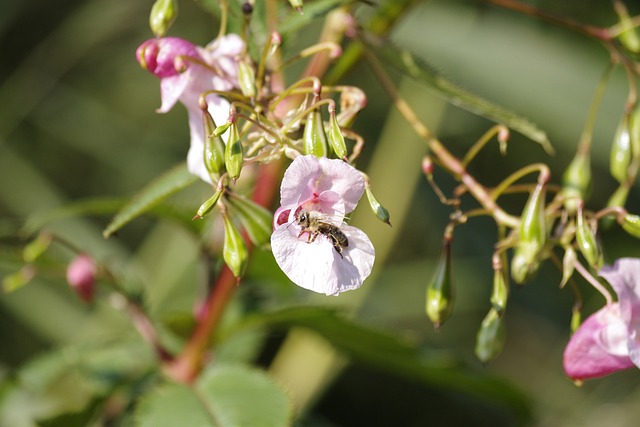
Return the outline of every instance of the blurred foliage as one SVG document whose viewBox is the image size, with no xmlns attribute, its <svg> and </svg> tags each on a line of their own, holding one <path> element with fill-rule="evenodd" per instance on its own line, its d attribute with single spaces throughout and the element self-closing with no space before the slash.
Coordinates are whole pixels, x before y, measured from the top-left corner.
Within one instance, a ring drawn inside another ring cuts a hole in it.
<svg viewBox="0 0 640 427">
<path fill-rule="evenodd" d="M 251 362 L 268 367 L 290 327 L 303 327 L 327 338 L 353 362 L 297 422 L 301 426 L 394 425 L 501 426 L 519 425 L 588 426 L 635 426 L 639 413 L 638 371 L 623 372 L 576 388 L 562 373 L 562 350 L 569 337 L 572 297 L 568 290 L 557 289 L 563 275 L 546 264 L 532 282 L 513 291 L 506 317 L 507 337 L 503 353 L 486 367 L 474 359 L 475 334 L 489 307 L 492 280 L 491 257 L 496 229 L 487 219 L 457 228 L 452 250 L 458 290 L 454 314 L 438 334 L 424 316 L 424 290 L 436 264 L 450 209 L 440 204 L 419 171 L 423 150 L 410 130 L 390 108 L 390 102 L 368 69 L 358 64 L 344 79 L 366 90 L 369 102 L 354 127 L 368 141 L 358 166 L 370 174 L 377 196 L 390 211 L 394 229 L 372 222 L 363 226 L 380 252 L 388 251 L 388 263 L 377 266 L 355 321 L 322 306 L 349 305 L 349 299 L 329 301 L 293 287 L 276 267 L 269 252 L 258 249 L 216 338 L 220 358 L 230 363 Z M 133 55 L 138 44 L 152 36 L 147 24 L 151 2 L 76 0 L 46 2 L 6 0 L 0 18 L 0 260 L 0 277 L 12 274 L 23 266 L 20 248 L 38 223 L 65 237 L 121 275 L 159 325 L 164 342 L 180 349 L 198 302 L 206 295 L 209 267 L 199 251 L 200 237 L 178 219 L 193 214 L 209 196 L 205 184 L 194 184 L 130 223 L 111 239 L 104 240 L 101 233 L 124 201 L 185 158 L 189 136 L 184 108 L 160 116 L 153 111 L 160 105 L 158 81 L 140 70 Z M 469 166 L 472 174 L 489 187 L 533 159 L 550 163 L 556 183 L 573 156 L 595 87 L 609 60 L 608 51 L 589 39 L 541 21 L 470 0 L 416 1 L 388 38 L 465 89 L 529 119 L 545 132 L 557 154 L 551 158 L 539 145 L 513 132 L 505 158 L 490 143 Z M 154 355 L 132 328 L 121 302 L 102 288 L 102 299 L 88 307 L 64 285 L 65 264 L 73 256 L 67 247 L 56 243 L 35 265 L 39 274 L 25 288 L 0 296 L 0 426 L 31 426 L 31 416 L 49 426 L 132 425 L 136 400 L 160 382 Z M 454 154 L 461 155 L 493 123 L 446 103 L 423 83 L 389 67 L 405 96 Z M 609 148 L 623 111 L 627 88 L 622 70 L 616 70 L 605 94 L 594 133 L 592 205 L 603 206 L 617 185 L 608 172 Z M 198 6 L 217 12 L 215 1 L 180 2 L 180 16 L 170 33 L 204 45 L 218 33 L 215 21 Z M 593 0 L 580 2 L 528 1 L 545 10 L 595 25 L 609 26 L 617 20 L 610 3 Z M 290 53 L 315 42 L 320 26 L 311 8 L 309 14 L 292 16 L 285 24 L 298 31 L 283 46 Z M 640 254 L 638 243 L 615 226 L 602 235 L 606 261 Z M 588 314 L 603 304 L 601 298 L 581 282 Z M 436 172 L 436 179 L 448 195 L 456 184 L 449 176 Z M 640 214 L 640 193 L 634 187 L 626 206 Z M 513 195 L 504 207 L 517 214 L 526 198 Z M 378 5 L 366 3 L 358 8 L 358 17 L 368 17 Z M 338 1 L 307 2 L 320 13 Z M 203 227 L 205 233 L 217 233 L 223 224 L 212 221 Z M 143 405 L 163 405 L 157 390 Z M 637 4 L 628 4 L 631 15 L 640 13 Z"/>
</svg>

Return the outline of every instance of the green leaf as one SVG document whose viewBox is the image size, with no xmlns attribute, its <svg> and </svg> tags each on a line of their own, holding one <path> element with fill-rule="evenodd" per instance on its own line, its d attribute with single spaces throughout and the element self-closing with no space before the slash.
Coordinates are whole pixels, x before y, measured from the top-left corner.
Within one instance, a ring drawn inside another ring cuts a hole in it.
<svg viewBox="0 0 640 427">
<path fill-rule="evenodd" d="M 257 245 L 263 245 L 269 242 L 272 231 L 272 224 L 273 214 L 265 208 L 246 198 L 232 192 L 227 199 L 230 205 L 236 212 L 239 219 L 252 242 Z"/>
<path fill-rule="evenodd" d="M 170 427 L 179 426 L 222 427 L 250 426 L 255 427 L 282 427 L 290 425 L 292 414 L 292 408 L 284 392 L 262 371 L 242 366 L 228 365 L 218 365 L 204 373 L 193 387 L 177 384 L 166 384 L 150 392 L 137 409 L 135 425 L 139 427 Z"/>
<path fill-rule="evenodd" d="M 541 145 L 545 151 L 551 154 L 555 152 L 551 145 L 545 132 L 529 120 L 513 112 L 482 98 L 455 84 L 422 60 L 417 58 L 408 51 L 388 43 L 381 43 L 374 46 L 365 46 L 373 54 L 378 54 L 388 63 L 417 80 L 425 83 L 451 104 L 495 122 L 506 126 L 526 136 Z"/>
<path fill-rule="evenodd" d="M 134 219 L 148 211 L 170 196 L 192 184 L 197 178 L 189 173 L 185 164 L 181 163 L 156 179 L 149 184 L 124 206 L 120 212 L 115 215 L 111 222 L 103 232 L 104 237 L 107 238 Z"/>
</svg>

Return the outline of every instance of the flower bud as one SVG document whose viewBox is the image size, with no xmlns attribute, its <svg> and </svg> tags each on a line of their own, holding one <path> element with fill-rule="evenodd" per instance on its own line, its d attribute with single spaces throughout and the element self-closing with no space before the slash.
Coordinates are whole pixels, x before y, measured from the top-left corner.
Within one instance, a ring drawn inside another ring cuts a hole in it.
<svg viewBox="0 0 640 427">
<path fill-rule="evenodd" d="M 217 128 L 213 118 L 206 108 L 203 112 L 204 123 L 205 145 L 204 157 L 206 167 L 210 175 L 219 176 L 223 170 L 225 162 L 224 155 L 225 149 L 225 145 L 221 137 L 215 134 Z M 217 180 L 213 179 L 211 180 L 215 182 Z"/>
<path fill-rule="evenodd" d="M 229 215 L 223 214 L 224 225 L 225 233 L 223 249 L 223 258 L 225 262 L 234 275 L 239 278 L 243 275 L 246 269 L 248 261 L 248 251 L 245 243 L 239 231 L 228 216 Z"/>
<path fill-rule="evenodd" d="M 149 22 L 152 32 L 158 37 L 163 37 L 166 33 L 177 17 L 178 13 L 178 5 L 177 0 L 156 0 L 151 10 Z"/>
<path fill-rule="evenodd" d="M 327 156 L 327 142 L 321 115 L 316 108 L 309 113 L 304 129 L 303 133 L 304 155 L 312 154 L 319 158 Z"/>
<path fill-rule="evenodd" d="M 230 206 L 234 209 L 250 239 L 256 245 L 264 245 L 269 242 L 272 231 L 272 226 L 273 214 L 263 207 L 257 204 L 251 200 L 232 192 L 227 199 Z"/>
<path fill-rule="evenodd" d="M 344 137 L 341 130 L 336 117 L 335 108 L 330 109 L 330 128 L 328 137 L 329 143 L 332 149 L 338 158 L 342 159 L 346 158 L 347 150 Z"/>
<path fill-rule="evenodd" d="M 610 173 L 617 181 L 621 183 L 625 181 L 628 175 L 628 170 L 631 160 L 632 155 L 631 138 L 629 122 L 629 117 L 626 113 L 620 122 L 616 131 L 612 145 L 610 159 Z"/>
<path fill-rule="evenodd" d="M 47 250 L 51 243 L 53 239 L 50 233 L 42 232 L 32 241 L 27 244 L 23 250 L 23 260 L 27 263 L 33 263 Z"/>
<path fill-rule="evenodd" d="M 88 303 L 92 301 L 95 293 L 95 282 L 98 268 L 92 257 L 86 254 L 79 254 L 68 266 L 66 275 L 67 277 L 67 281 L 71 287 L 84 301 Z"/>
<path fill-rule="evenodd" d="M 590 153 L 579 150 L 563 174 L 563 181 L 562 194 L 564 198 L 564 203 L 565 207 L 569 213 L 574 213 L 577 209 L 577 204 L 579 200 L 586 200 L 591 184 L 591 176 Z"/>
<path fill-rule="evenodd" d="M 248 98 L 252 98 L 255 97 L 255 75 L 253 67 L 243 61 L 239 61 L 238 66 L 238 80 L 239 86 L 244 96 Z"/>
<path fill-rule="evenodd" d="M 192 219 L 193 220 L 197 219 L 201 219 L 208 214 L 214 209 L 218 202 L 223 191 L 220 189 L 214 193 L 212 197 L 211 197 L 201 205 L 196 214 Z"/>
<path fill-rule="evenodd" d="M 603 261 L 603 257 L 594 232 L 584 217 L 582 206 L 578 206 L 578 210 L 576 228 L 576 240 L 580 251 L 590 265 L 597 270 L 602 266 Z"/>
<path fill-rule="evenodd" d="M 540 257 L 546 243 L 547 233 L 546 220 L 544 211 L 545 201 L 545 184 L 539 183 L 532 192 L 524 208 L 521 218 L 519 233 L 519 239 L 511 264 L 512 277 L 517 284 L 522 284 L 536 272 L 540 263 Z"/>
<path fill-rule="evenodd" d="M 387 224 L 391 226 L 390 220 L 390 216 L 388 210 L 381 204 L 378 201 L 369 187 L 365 187 L 365 192 L 371 208 L 374 213 L 378 219 Z"/>
<path fill-rule="evenodd" d="M 503 348 L 506 336 L 506 330 L 503 317 L 501 317 L 495 309 L 492 307 L 482 322 L 477 334 L 476 339 L 475 354 L 481 362 L 486 363 L 492 360 L 500 354 Z"/>
<path fill-rule="evenodd" d="M 454 293 L 454 288 L 452 272 L 451 240 L 444 241 L 439 262 L 435 274 L 427 288 L 426 295 L 426 303 L 425 308 L 427 316 L 432 322 L 436 330 L 449 318 L 453 311 Z"/>
<path fill-rule="evenodd" d="M 229 136 L 225 148 L 225 165 L 229 175 L 229 177 L 235 181 L 239 177 L 243 164 L 243 148 L 240 139 L 236 123 L 234 122 L 230 124 L 229 131 Z"/>
<path fill-rule="evenodd" d="M 570 246 L 566 246 L 563 258 L 563 264 L 562 279 L 560 284 L 560 288 L 564 287 L 573 274 L 575 267 L 575 263 L 577 259 L 577 254 L 575 250 Z"/>
<path fill-rule="evenodd" d="M 494 272 L 493 284 L 493 288 L 491 296 L 490 301 L 494 310 L 501 316 L 505 313 L 508 297 L 509 290 L 507 281 L 503 269 L 495 269 Z"/>
<path fill-rule="evenodd" d="M 640 238 L 640 216 L 632 214 L 626 214 L 623 221 L 621 225 L 624 230 L 633 237 Z"/>
</svg>

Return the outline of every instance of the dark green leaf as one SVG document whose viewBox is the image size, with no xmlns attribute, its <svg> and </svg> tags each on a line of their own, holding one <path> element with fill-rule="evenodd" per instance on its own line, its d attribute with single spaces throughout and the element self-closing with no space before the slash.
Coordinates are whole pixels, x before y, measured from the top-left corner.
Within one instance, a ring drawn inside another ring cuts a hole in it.
<svg viewBox="0 0 640 427">
<path fill-rule="evenodd" d="M 197 178 L 189 173 L 185 164 L 180 164 L 153 181 L 141 191 L 128 203 L 123 208 L 113 219 L 103 232 L 104 237 L 110 236 L 129 222 L 148 211 L 170 196 L 192 184 Z"/>
</svg>

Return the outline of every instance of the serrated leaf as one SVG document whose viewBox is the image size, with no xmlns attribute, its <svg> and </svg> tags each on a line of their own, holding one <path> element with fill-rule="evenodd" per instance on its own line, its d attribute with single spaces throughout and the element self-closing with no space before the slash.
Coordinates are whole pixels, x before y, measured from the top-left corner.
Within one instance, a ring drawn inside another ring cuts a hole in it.
<svg viewBox="0 0 640 427">
<path fill-rule="evenodd" d="M 178 426 L 223 427 L 249 426 L 256 427 L 284 427 L 290 425 L 292 414 L 291 406 L 286 396 L 279 386 L 264 373 L 256 369 L 233 365 L 218 365 L 204 373 L 193 387 L 177 384 L 164 385 L 150 392 L 139 406 L 136 415 L 136 427 L 171 427 Z"/>
<path fill-rule="evenodd" d="M 497 123 L 502 124 L 524 135 L 533 141 L 541 145 L 546 152 L 550 154 L 555 153 L 545 132 L 532 122 L 514 112 L 480 97 L 457 85 L 420 59 L 405 49 L 386 43 L 381 43 L 374 46 L 364 45 L 372 54 L 376 54 L 383 58 L 385 62 L 395 67 L 404 73 L 421 82 L 425 83 L 450 103 L 477 115 L 481 116 Z"/>
<path fill-rule="evenodd" d="M 150 183 L 123 207 L 121 211 L 115 215 L 111 222 L 103 232 L 104 237 L 107 238 L 134 219 L 148 211 L 170 196 L 183 189 L 195 182 L 197 178 L 189 173 L 185 164 L 183 163 L 176 166 Z"/>
</svg>

